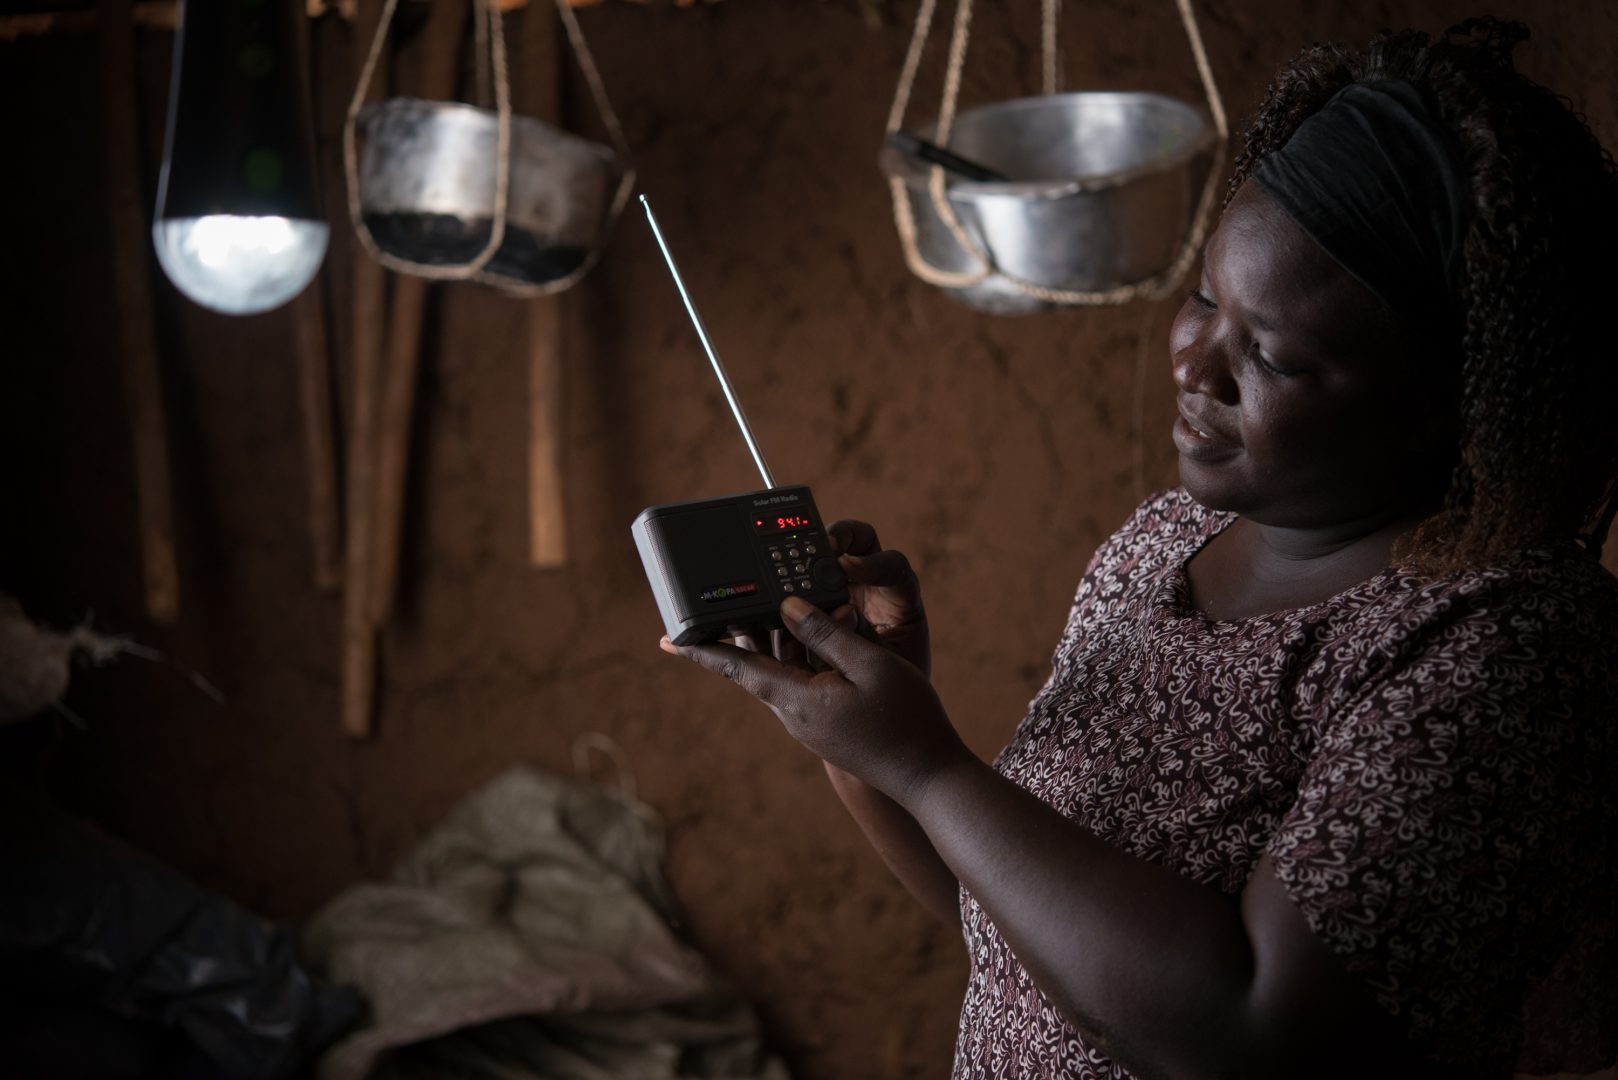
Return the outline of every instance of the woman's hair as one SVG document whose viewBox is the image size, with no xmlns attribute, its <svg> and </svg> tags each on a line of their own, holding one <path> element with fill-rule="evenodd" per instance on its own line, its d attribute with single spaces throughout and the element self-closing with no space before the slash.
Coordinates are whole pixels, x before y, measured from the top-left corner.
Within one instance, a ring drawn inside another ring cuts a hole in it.
<svg viewBox="0 0 1618 1080">
<path fill-rule="evenodd" d="M 1427 358 L 1443 368 L 1436 384 L 1454 387 L 1456 442 L 1444 451 L 1454 466 L 1442 506 L 1407 539 L 1400 552 L 1414 570 L 1435 575 L 1488 561 L 1511 551 L 1576 539 L 1597 557 L 1618 503 L 1618 352 L 1608 344 L 1607 326 L 1618 316 L 1618 169 L 1571 103 L 1515 71 L 1510 53 L 1529 33 L 1520 23 L 1482 18 L 1464 21 L 1434 40 L 1421 31 L 1382 32 L 1363 50 L 1330 43 L 1310 46 L 1278 75 L 1247 131 L 1226 199 L 1233 195 L 1259 160 L 1284 145 L 1302 121 L 1320 109 L 1342 87 L 1362 80 L 1405 79 L 1426 89 L 1441 121 L 1457 137 L 1470 178 L 1472 219 L 1466 239 L 1464 283 L 1457 298 L 1466 326 L 1455 355 Z"/>
</svg>

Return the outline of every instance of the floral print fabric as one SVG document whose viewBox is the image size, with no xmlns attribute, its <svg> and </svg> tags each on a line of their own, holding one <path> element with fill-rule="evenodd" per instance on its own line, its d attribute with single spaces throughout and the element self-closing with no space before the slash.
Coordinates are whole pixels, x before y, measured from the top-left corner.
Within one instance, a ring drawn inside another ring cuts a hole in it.
<svg viewBox="0 0 1618 1080">
<path fill-rule="evenodd" d="M 1048 679 L 995 767 L 1107 842 L 1228 894 L 1240 892 L 1261 855 L 1271 854 L 1278 877 L 1311 927 L 1430 1055 L 1496 1072 L 1590 1070 L 1610 1064 L 1618 1047 L 1618 971 L 1614 939 L 1618 877 L 1618 580 L 1576 551 L 1524 553 L 1499 565 L 1423 582 L 1393 567 L 1322 603 L 1249 619 L 1214 622 L 1192 608 L 1184 564 L 1235 516 L 1206 510 L 1181 490 L 1153 497 L 1097 552 L 1080 585 Z M 1067 1023 L 1039 991 L 973 898 L 963 891 L 961 914 L 972 965 L 957 1044 L 955 1077 L 1129 1077 Z"/>
</svg>

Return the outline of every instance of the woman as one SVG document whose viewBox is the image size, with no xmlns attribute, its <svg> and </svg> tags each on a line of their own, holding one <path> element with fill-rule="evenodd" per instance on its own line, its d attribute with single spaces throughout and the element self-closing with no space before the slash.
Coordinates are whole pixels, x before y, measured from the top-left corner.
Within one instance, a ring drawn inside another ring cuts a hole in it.
<svg viewBox="0 0 1618 1080">
<path fill-rule="evenodd" d="M 929 684 L 927 630 L 915 575 L 860 522 L 834 524 L 854 603 L 834 617 L 788 599 L 775 658 L 741 642 L 674 650 L 754 693 L 826 764 L 836 789 L 887 863 L 925 905 L 961 924 L 973 960 L 957 1048 L 956 1076 L 1484 1076 L 1606 1068 L 1618 1049 L 1618 843 L 1618 584 L 1595 560 L 1613 510 L 1618 370 L 1604 332 L 1618 246 L 1618 177 L 1581 119 L 1510 66 L 1522 27 L 1483 19 L 1443 35 L 1383 34 L 1364 51 L 1315 46 L 1284 70 L 1248 133 L 1223 218 L 1171 334 L 1182 489 L 1152 498 L 1097 553 L 1083 579 L 1048 682 L 993 767 L 962 746 Z M 812 673 L 804 648 L 830 667 Z"/>
</svg>

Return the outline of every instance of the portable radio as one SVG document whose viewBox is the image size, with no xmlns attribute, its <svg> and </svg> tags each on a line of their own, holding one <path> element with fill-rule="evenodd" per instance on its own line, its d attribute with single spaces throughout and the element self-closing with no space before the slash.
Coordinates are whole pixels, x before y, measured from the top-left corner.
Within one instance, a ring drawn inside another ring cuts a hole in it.
<svg viewBox="0 0 1618 1080">
<path fill-rule="evenodd" d="M 848 602 L 847 584 L 808 486 L 776 486 L 725 372 L 692 303 L 644 194 L 640 201 L 685 306 L 766 487 L 762 491 L 646 508 L 635 518 L 631 530 L 669 638 L 678 646 L 697 644 L 759 628 L 780 628 L 779 605 L 786 596 L 796 595 L 828 611 Z"/>
</svg>

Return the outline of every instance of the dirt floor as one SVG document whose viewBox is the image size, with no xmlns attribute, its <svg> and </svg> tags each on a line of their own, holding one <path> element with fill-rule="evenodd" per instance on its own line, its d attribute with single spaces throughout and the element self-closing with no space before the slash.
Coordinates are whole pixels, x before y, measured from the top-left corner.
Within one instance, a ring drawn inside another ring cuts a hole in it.
<svg viewBox="0 0 1618 1080">
<path fill-rule="evenodd" d="M 668 875 L 687 912 L 687 932 L 756 1002 L 797 1077 L 940 1076 L 947 1072 L 966 962 L 957 939 L 908 900 L 848 822 L 815 761 L 737 690 L 657 651 L 660 626 L 628 533 L 641 506 L 756 488 L 753 471 L 642 219 L 626 215 L 597 271 L 566 297 L 566 569 L 538 572 L 527 563 L 524 307 L 476 285 L 436 288 L 418 411 L 400 613 L 383 635 L 377 734 L 369 743 L 346 739 L 338 725 L 340 599 L 312 585 L 304 465 L 286 312 L 233 320 L 193 308 L 157 279 L 182 593 L 178 623 L 156 628 L 142 614 L 132 468 L 117 359 L 95 42 L 83 33 L 0 43 L 6 257 L 0 264 L 6 342 L 0 348 L 0 582 L 42 619 L 131 633 L 217 683 L 228 705 L 216 707 L 171 671 L 131 661 L 80 674 L 68 702 L 88 725 L 12 732 L 58 797 L 199 880 L 272 918 L 304 917 L 350 882 L 379 875 L 467 792 L 514 761 L 571 772 L 575 741 L 598 732 L 623 748 L 640 793 L 668 826 Z M 969 311 L 906 272 L 876 156 L 915 6 L 900 2 L 878 29 L 848 0 L 735 0 L 686 8 L 611 2 L 580 13 L 666 232 L 780 481 L 810 483 L 828 515 L 868 518 L 918 566 L 933 621 L 938 689 L 967 741 L 986 757 L 1004 743 L 1042 679 L 1076 582 L 1093 549 L 1146 492 L 1175 482 L 1165 332 L 1181 298 L 1009 319 Z M 1406 23 L 1437 30 L 1468 7 L 1450 0 L 1300 5 L 1287 0 L 1197 0 L 1208 51 L 1233 118 L 1252 111 L 1276 67 L 1302 44 Z M 1201 99 L 1171 0 L 1067 4 L 1062 45 L 1068 86 L 1146 89 Z M 1492 9 L 1532 18 L 1526 69 L 1582 104 L 1607 146 L 1618 146 L 1618 11 L 1586 0 L 1513 0 Z M 983 0 L 962 105 L 1038 91 L 1037 6 Z M 155 167 L 171 35 L 143 30 L 140 52 L 149 177 Z M 348 93 L 345 28 L 324 24 L 317 39 L 325 131 Z M 942 67 L 936 46 L 918 84 L 918 114 L 936 107 Z M 569 110 L 588 129 L 587 101 L 574 85 Z M 345 290 L 335 288 L 338 333 L 348 334 Z"/>
</svg>

